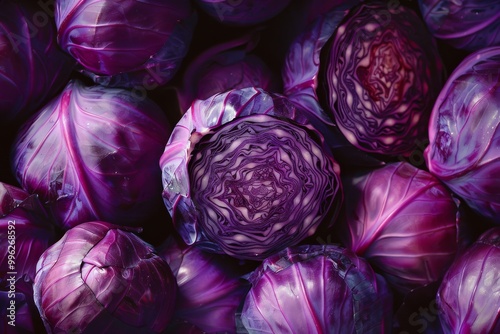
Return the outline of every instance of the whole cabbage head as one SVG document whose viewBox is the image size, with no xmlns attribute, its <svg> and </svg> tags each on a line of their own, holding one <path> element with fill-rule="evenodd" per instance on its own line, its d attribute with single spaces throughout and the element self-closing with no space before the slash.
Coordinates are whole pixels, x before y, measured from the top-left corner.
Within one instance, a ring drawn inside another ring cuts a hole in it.
<svg viewBox="0 0 500 334">
<path fill-rule="evenodd" d="M 461 62 L 450 75 L 434 106 L 429 124 L 429 144 L 424 152 L 425 161 L 430 172 L 441 180 L 477 213 L 495 222 L 500 224 L 500 181 L 495 171 L 500 165 L 500 69 L 500 47 L 491 47 L 472 53 Z"/>
<path fill-rule="evenodd" d="M 492 227 L 484 232 L 468 249 L 455 260 L 446 273 L 439 288 L 436 299 L 439 311 L 439 315 L 443 329 L 445 333 L 498 333 L 500 329 L 500 270 L 498 264 L 500 257 L 500 227 Z"/>
<path fill-rule="evenodd" d="M 0 122 L 8 124 L 22 122 L 40 107 L 58 93 L 69 80 L 76 62 L 73 58 L 61 50 L 57 42 L 56 28 L 52 21 L 51 10 L 43 11 L 34 1 L 24 0 L 1 0 L 0 5 L 2 9 L 0 13 Z"/>
<path fill-rule="evenodd" d="M 261 89 L 250 87 L 214 95 L 208 99 L 195 101 L 174 128 L 159 164 L 163 172 L 163 197 L 177 230 L 188 245 L 199 244 L 207 249 L 228 254 L 237 258 L 262 259 L 286 246 L 296 244 L 313 233 L 321 223 L 330 224 L 336 218 L 342 197 L 338 164 L 324 144 L 321 133 L 309 123 L 308 115 L 281 95 L 267 93 Z"/>
<path fill-rule="evenodd" d="M 240 26 L 249 26 L 264 22 L 276 16 L 281 12 L 290 4 L 291 0 L 195 0 L 196 4 L 205 12 L 215 20 L 224 24 Z"/>
<path fill-rule="evenodd" d="M 453 260 L 459 248 L 459 226 L 458 203 L 449 190 L 433 175 L 406 162 L 389 163 L 380 168 L 346 174 L 342 176 L 345 198 L 345 208 L 343 216 L 334 226 L 335 234 L 344 245 L 369 261 L 375 270 L 383 275 L 391 286 L 403 296 L 412 290 L 440 280 Z"/>
<path fill-rule="evenodd" d="M 435 41 L 422 20 L 416 12 L 398 2 L 372 1 L 364 2 L 353 8 L 336 28 L 330 40 L 323 48 L 320 60 L 319 94 L 324 105 L 347 140 L 360 149 L 387 157 L 400 156 L 407 156 L 417 147 L 417 143 L 426 139 L 428 120 L 434 102 L 442 86 L 444 69 Z"/>
<path fill-rule="evenodd" d="M 459 1 L 437 0 L 419 0 L 418 2 L 423 18 L 432 34 L 437 38 L 446 42 L 455 48 L 470 51 L 477 51 L 485 47 L 496 46 L 500 46 L 500 1 L 496 0 L 465 0 Z"/>
<path fill-rule="evenodd" d="M 37 194 L 53 216 L 57 225 L 63 229 L 68 229 L 80 223 L 92 220 L 104 220 L 112 223 L 131 225 L 141 223 L 140 220 L 150 217 L 157 207 L 162 207 L 161 190 L 161 172 L 158 168 L 158 162 L 171 130 L 165 114 L 161 108 L 151 100 L 134 95 L 131 91 L 97 85 L 87 86 L 80 81 L 72 80 L 60 94 L 32 117 L 19 131 L 13 145 L 12 168 L 21 187 L 31 194 Z"/>
<path fill-rule="evenodd" d="M 76 59 L 81 66 L 80 71 L 92 78 L 95 82 L 106 86 L 151 89 L 169 82 L 178 70 L 189 48 L 197 19 L 190 0 L 148 0 L 144 1 L 126 0 L 60 0 L 55 2 L 55 18 L 58 42 L 62 49 Z"/>
<path fill-rule="evenodd" d="M 350 250 L 336 245 L 304 245 L 285 249 L 265 259 L 259 267 L 247 277 L 252 286 L 245 299 L 239 316 L 242 326 L 250 333 L 364 333 L 389 333 L 392 326 L 392 295 L 383 277 L 375 273 L 368 263 Z"/>
<path fill-rule="evenodd" d="M 174 310 L 177 287 L 175 278 L 168 264 L 159 256 L 155 254 L 153 247 L 142 240 L 135 233 L 138 229 L 127 228 L 99 221 L 83 223 L 70 229 L 54 244 L 43 253 L 37 264 L 37 271 L 34 283 L 34 299 L 48 333 L 160 333 L 165 330 Z"/>
</svg>

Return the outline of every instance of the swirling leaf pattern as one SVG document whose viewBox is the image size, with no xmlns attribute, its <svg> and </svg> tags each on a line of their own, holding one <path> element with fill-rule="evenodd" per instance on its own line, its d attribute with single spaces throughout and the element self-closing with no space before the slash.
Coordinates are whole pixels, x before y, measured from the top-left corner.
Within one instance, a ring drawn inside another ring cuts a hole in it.
<svg viewBox="0 0 500 334">
<path fill-rule="evenodd" d="M 444 75 L 442 63 L 435 42 L 420 17 L 413 11 L 401 5 L 394 8 L 383 2 L 363 3 L 352 10 L 340 26 L 338 26 L 330 44 L 326 48 L 324 68 L 327 106 L 336 123 L 344 135 L 352 144 L 365 151 L 389 156 L 408 155 L 416 148 L 416 141 L 425 139 L 429 116 L 434 102 L 441 88 Z"/>
</svg>

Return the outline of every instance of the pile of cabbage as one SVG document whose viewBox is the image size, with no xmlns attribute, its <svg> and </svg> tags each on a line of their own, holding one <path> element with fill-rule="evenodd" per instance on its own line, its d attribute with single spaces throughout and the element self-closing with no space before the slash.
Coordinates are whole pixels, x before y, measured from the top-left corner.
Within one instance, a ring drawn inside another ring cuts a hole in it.
<svg viewBox="0 0 500 334">
<path fill-rule="evenodd" d="M 58 0 L 52 1 L 0 0 L 0 248 L 0 333 L 358 333 L 498 333 L 500 329 L 500 181 L 495 171 L 500 165 L 500 1 L 467 0 L 456 2 L 433 0 L 303 0 Z"/>
</svg>

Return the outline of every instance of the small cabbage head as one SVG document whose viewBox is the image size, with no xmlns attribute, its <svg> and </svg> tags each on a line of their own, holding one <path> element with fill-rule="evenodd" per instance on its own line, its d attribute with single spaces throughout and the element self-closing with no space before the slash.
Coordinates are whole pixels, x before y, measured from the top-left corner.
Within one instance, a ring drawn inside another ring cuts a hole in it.
<svg viewBox="0 0 500 334">
<path fill-rule="evenodd" d="M 406 162 L 389 163 L 383 167 L 367 171 L 362 171 L 343 176 L 342 180 L 345 194 L 345 213 L 335 226 L 336 234 L 343 244 L 370 262 L 373 267 L 385 277 L 390 285 L 403 295 L 412 290 L 440 280 L 453 260 L 459 248 L 458 204 L 448 189 L 433 175 Z"/>
<path fill-rule="evenodd" d="M 52 20 L 52 13 L 49 9 L 44 10 L 35 2 L 28 0 L 1 0 L 0 5 L 1 9 L 0 16 L 0 62 L 1 66 L 0 87 L 0 123 L 14 123 L 22 122 L 40 107 L 58 93 L 69 80 L 76 61 L 62 50 L 57 43 L 56 28 Z"/>
<path fill-rule="evenodd" d="M 70 82 L 60 94 L 31 118 L 20 130 L 13 145 L 12 168 L 21 187 L 31 194 L 37 194 L 53 216 L 57 225 L 64 230 L 83 222 L 94 220 L 104 220 L 112 223 L 131 225 L 149 217 L 156 207 L 162 207 L 161 194 L 161 172 L 158 168 L 158 162 L 171 130 L 163 110 L 151 100 L 136 96 L 131 92 L 124 89 L 106 87 L 98 85 L 86 86 L 82 82 L 75 80 Z"/>
<path fill-rule="evenodd" d="M 205 12 L 215 20 L 224 24 L 240 26 L 250 26 L 270 20 L 281 12 L 290 4 L 291 0 L 195 0 L 196 4 Z"/>
<path fill-rule="evenodd" d="M 218 254 L 206 252 L 195 246 L 186 246 L 184 242 L 173 237 L 169 237 L 158 249 L 158 254 L 167 261 L 176 278 L 178 287 L 177 301 L 174 316 L 178 321 L 173 321 L 179 325 L 189 323 L 207 333 L 236 333 L 236 322 L 235 318 L 236 312 L 247 292 L 249 287 L 247 282 L 240 278 L 244 272 L 244 266 L 239 266 L 238 261 L 224 254 Z"/>
<path fill-rule="evenodd" d="M 265 259 L 259 267 L 248 276 L 252 286 L 244 301 L 240 316 L 241 325 L 250 333 L 361 333 L 389 333 L 392 326 L 392 295 L 383 277 L 375 273 L 368 263 L 350 250 L 336 245 L 304 245 L 285 249 Z"/>
<path fill-rule="evenodd" d="M 281 95 L 270 94 L 259 88 L 245 88 L 214 95 L 208 99 L 196 101 L 176 125 L 166 146 L 160 164 L 163 174 L 163 198 L 177 229 L 188 245 L 199 243 L 207 248 L 239 258 L 262 259 L 279 250 L 298 243 L 306 237 L 311 235 L 322 222 L 329 224 L 335 219 L 342 197 L 338 163 L 324 146 L 321 133 L 309 124 L 307 115 Z"/>
<path fill-rule="evenodd" d="M 48 333 L 160 333 L 165 330 L 174 310 L 177 286 L 172 272 L 166 261 L 154 253 L 154 248 L 138 237 L 131 228 L 122 227 L 99 221 L 94 221 L 81 224 L 67 231 L 63 237 L 45 251 L 39 259 L 34 284 L 34 299 Z"/>
<path fill-rule="evenodd" d="M 432 34 L 437 38 L 444 41 L 455 48 L 470 51 L 477 51 L 485 47 L 496 46 L 500 46 L 500 1 L 496 0 L 464 0 L 460 1 L 438 0 L 419 0 L 418 2 L 423 18 Z"/>
<path fill-rule="evenodd" d="M 500 58 L 500 47 L 491 47 L 475 52 L 464 59 L 451 74 L 439 96 L 433 109 L 429 125 L 429 144 L 424 153 L 425 161 L 430 172 L 443 181 L 446 185 L 475 211 L 479 214 L 495 222 L 500 224 L 500 180 L 497 176 L 497 169 L 500 165 Z"/>
<path fill-rule="evenodd" d="M 386 156 L 407 156 L 416 148 L 417 142 L 426 139 L 428 119 L 434 102 L 442 86 L 444 68 L 435 41 L 422 20 L 415 11 L 400 4 L 395 6 L 393 2 L 372 1 L 363 3 L 351 9 L 322 51 L 320 78 L 321 84 L 320 89 L 323 102 L 343 134 L 353 145 L 365 151 Z"/>
<path fill-rule="evenodd" d="M 12 329 L 16 329 L 16 333 L 36 333 L 43 326 L 33 298 L 33 283 L 35 278 L 37 261 L 44 251 L 50 246 L 57 241 L 57 232 L 39 200 L 38 195 L 31 195 L 18 187 L 0 182 L 0 246 L 3 251 L 0 255 L 0 314 L 3 318 L 0 333 L 11 333 Z"/>
<path fill-rule="evenodd" d="M 189 48 L 197 20 L 190 1 L 182 0 L 149 0 L 145 1 L 125 0 L 63 0 L 55 2 L 55 17 L 59 46 L 77 60 L 81 66 L 80 71 L 92 78 L 97 83 L 108 86 L 153 89 L 170 81 L 179 68 Z"/>
<path fill-rule="evenodd" d="M 439 315 L 443 329 L 445 333 L 500 333 L 500 269 L 498 265 L 500 258 L 500 227 L 493 227 L 484 232 L 475 243 L 455 260 L 444 277 L 438 291 L 436 300 L 439 310 Z"/>
</svg>

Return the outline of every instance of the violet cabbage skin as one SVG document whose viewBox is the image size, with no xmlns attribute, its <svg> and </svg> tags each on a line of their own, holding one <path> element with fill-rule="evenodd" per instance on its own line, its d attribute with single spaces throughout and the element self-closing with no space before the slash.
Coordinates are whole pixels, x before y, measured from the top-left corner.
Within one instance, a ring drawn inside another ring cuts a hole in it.
<svg viewBox="0 0 500 334">
<path fill-rule="evenodd" d="M 496 0 L 465 0 L 461 1 L 427 0 L 419 0 L 418 2 L 423 18 L 432 34 L 437 38 L 444 41 L 455 48 L 470 51 L 477 51 L 485 47 L 496 46 L 500 45 L 500 1 Z"/>
<path fill-rule="evenodd" d="M 447 272 L 439 288 L 436 301 L 439 309 L 439 315 L 444 333 L 500 333 L 500 272 L 498 264 L 500 259 L 500 227 L 493 227 L 484 232 L 469 249 L 455 260 Z"/>
<path fill-rule="evenodd" d="M 62 49 L 76 59 L 81 66 L 80 71 L 93 79 L 96 83 L 113 87 L 152 89 L 165 84 L 176 74 L 190 46 L 193 33 L 197 23 L 197 17 L 190 0 L 151 0 L 143 1 L 125 0 L 56 0 L 55 5 L 55 18 L 58 34 L 58 41 Z"/>
<path fill-rule="evenodd" d="M 443 276 L 459 250 L 459 227 L 458 202 L 449 190 L 433 175 L 406 162 L 389 163 L 381 168 L 342 175 L 345 198 L 345 211 L 334 226 L 334 233 L 344 245 L 369 261 L 375 270 L 383 275 L 394 290 L 403 295 L 412 290 L 440 280 Z"/>
<path fill-rule="evenodd" d="M 1 333 L 11 333 L 15 328 L 15 333 L 35 333 L 42 326 L 40 317 L 34 303 L 32 286 L 35 278 L 37 261 L 44 251 L 57 240 L 57 233 L 52 223 L 40 202 L 37 195 L 31 195 L 17 187 L 0 182 L 0 247 L 4 250 L 0 256 L 0 314 L 3 320 L 3 324 L 0 328 Z M 14 311 L 10 304 L 14 301 Z"/>
<path fill-rule="evenodd" d="M 225 253 L 234 257 L 258 260 L 290 245 L 294 245 L 313 233 L 320 224 L 331 224 L 336 218 L 342 197 L 339 166 L 322 141 L 322 135 L 310 125 L 307 114 L 281 95 L 268 93 L 259 88 L 245 88 L 214 95 L 206 100 L 196 100 L 174 128 L 160 161 L 163 177 L 163 197 L 176 229 L 188 245 L 198 244 L 208 250 Z"/>
<path fill-rule="evenodd" d="M 280 13 L 290 4 L 291 0 L 195 0 L 196 4 L 205 12 L 215 20 L 224 24 L 242 26 L 248 26 L 253 25 L 267 21 L 278 15 Z"/>
<path fill-rule="evenodd" d="M 33 116 L 19 131 L 13 145 L 12 168 L 19 183 L 26 192 L 39 195 L 41 201 L 48 209 L 59 227 L 66 230 L 80 223 L 92 220 L 104 220 L 112 223 L 128 225 L 138 224 L 150 217 L 157 207 L 162 207 L 161 190 L 161 173 L 157 165 L 171 129 L 163 110 L 151 100 L 135 96 L 132 92 L 117 88 L 107 88 L 99 85 L 87 86 L 77 80 L 73 80 L 65 88 L 62 93 Z"/>
<path fill-rule="evenodd" d="M 182 85 L 177 91 L 178 99 L 182 114 L 187 110 L 195 99 L 205 100 L 215 94 L 225 92 L 229 90 L 250 87 L 260 87 L 266 91 L 277 92 L 281 90 L 281 84 L 278 75 L 272 71 L 262 58 L 253 52 L 260 39 L 260 31 L 256 30 L 233 40 L 214 45 L 201 53 L 188 65 L 182 76 Z"/>
<path fill-rule="evenodd" d="M 247 333 L 370 333 L 389 333 L 392 325 L 392 295 L 383 277 L 375 273 L 368 263 L 350 250 L 336 245 L 304 245 L 296 247 L 288 248 L 277 253 L 264 260 L 260 266 L 248 276 L 252 286 L 246 297 L 240 314 L 241 322 Z"/>
<path fill-rule="evenodd" d="M 500 47 L 491 47 L 472 53 L 461 62 L 450 75 L 434 106 L 429 124 L 429 144 L 423 153 L 429 171 L 441 180 L 477 213 L 491 220 L 496 223 L 500 223 L 500 182 L 497 176 L 497 169 L 500 165 L 500 133 L 499 129 L 500 119 L 500 73 L 498 69 L 500 65 Z"/>
<path fill-rule="evenodd" d="M 135 234 L 139 229 L 114 225 L 99 221 L 94 221 L 81 224 L 67 231 L 62 238 L 44 252 L 37 263 L 37 271 L 34 284 L 34 299 L 48 333 L 160 333 L 165 330 L 173 314 L 177 288 L 175 278 L 168 264 L 154 252 L 154 248 Z"/>
<path fill-rule="evenodd" d="M 435 41 L 422 20 L 414 10 L 399 4 L 375 1 L 364 2 L 352 9 L 336 29 L 331 39 L 323 48 L 320 63 L 320 93 L 325 107 L 346 139 L 355 146 L 364 151 L 389 157 L 398 155 L 407 156 L 417 147 L 417 143 L 425 140 L 428 121 L 433 104 L 442 86 L 444 75 L 443 66 Z"/>
<path fill-rule="evenodd" d="M 50 19 L 52 13 L 43 11 L 33 1 L 21 1 L 1 0 L 0 5 L 2 9 L 0 13 L 0 66 L 1 70 L 0 85 L 0 122 L 7 123 L 22 122 L 57 93 L 68 82 L 73 69 L 76 63 L 73 58 L 60 49 L 57 43 L 56 27 Z M 37 21 L 33 22 L 34 17 L 47 20 L 46 24 L 40 25 Z"/>
<path fill-rule="evenodd" d="M 189 246 L 171 236 L 163 244 L 159 246 L 157 252 L 169 265 L 176 279 L 178 287 L 177 300 L 174 314 L 174 318 L 183 320 L 207 333 L 236 333 L 236 312 L 249 288 L 248 283 L 240 277 L 246 272 L 245 266 L 239 266 L 238 261 L 226 255 L 206 252 L 195 246 Z M 177 321 L 180 325 L 183 321 Z"/>
</svg>

